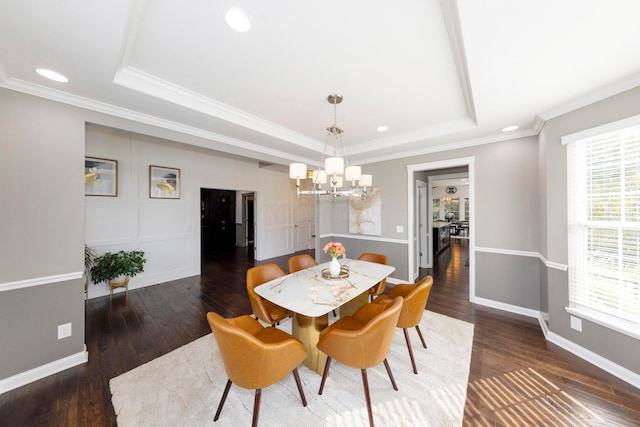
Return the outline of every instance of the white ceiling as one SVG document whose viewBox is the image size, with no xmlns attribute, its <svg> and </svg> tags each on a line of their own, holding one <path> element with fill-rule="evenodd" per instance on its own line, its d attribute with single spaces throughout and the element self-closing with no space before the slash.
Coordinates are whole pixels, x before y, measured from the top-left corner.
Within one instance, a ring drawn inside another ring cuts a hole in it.
<svg viewBox="0 0 640 427">
<path fill-rule="evenodd" d="M 343 129 L 350 163 L 357 164 L 536 134 L 545 120 L 603 98 L 640 85 L 640 0 L 408 0 L 397 2 L 378 0 L 327 0 L 320 2 L 235 0 L 116 0 L 104 1 L 68 0 L 0 0 L 0 86 L 202 137 L 203 146 L 283 164 L 298 160 L 315 165 L 320 159 L 328 126 L 333 124 L 333 110 L 326 97 L 335 92 L 345 96 L 337 111 L 338 126 Z M 233 32 L 223 21 L 223 13 L 236 6 L 248 13 L 253 27 L 246 33 Z M 68 84 L 49 81 L 34 72 L 39 67 L 54 69 L 70 78 Z M 507 135 L 500 130 L 507 125 L 518 125 L 520 129 Z M 385 133 L 375 131 L 380 124 L 390 127 Z"/>
</svg>

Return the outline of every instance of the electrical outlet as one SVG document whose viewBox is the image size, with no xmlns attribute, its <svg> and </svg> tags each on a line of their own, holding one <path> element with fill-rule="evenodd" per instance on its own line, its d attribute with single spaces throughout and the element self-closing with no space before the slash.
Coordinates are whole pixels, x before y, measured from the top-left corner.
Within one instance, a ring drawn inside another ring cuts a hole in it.
<svg viewBox="0 0 640 427">
<path fill-rule="evenodd" d="M 66 338 L 67 337 L 71 336 L 72 332 L 72 324 L 70 323 L 65 323 L 67 324 L 59 325 L 58 328 L 58 339 Z"/>
<path fill-rule="evenodd" d="M 571 328 L 580 332 L 582 332 L 582 319 L 572 316 L 570 316 Z"/>
</svg>

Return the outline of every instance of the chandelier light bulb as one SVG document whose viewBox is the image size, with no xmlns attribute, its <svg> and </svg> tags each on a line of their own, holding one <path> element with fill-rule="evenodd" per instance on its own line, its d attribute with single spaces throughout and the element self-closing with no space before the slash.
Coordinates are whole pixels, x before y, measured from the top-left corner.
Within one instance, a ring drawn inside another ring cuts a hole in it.
<svg viewBox="0 0 640 427">
<path fill-rule="evenodd" d="M 361 167 L 359 166 L 350 166 L 345 169 L 345 179 L 348 181 L 352 181 L 352 182 L 360 179 L 361 177 Z"/>
<path fill-rule="evenodd" d="M 359 181 L 359 185 L 363 187 L 371 187 L 372 185 L 372 175 L 368 174 L 363 174 L 360 179 Z"/>
<path fill-rule="evenodd" d="M 291 165 L 290 163 L 289 175 L 291 179 L 305 179 L 307 176 L 307 165 L 303 163 L 292 163 Z"/>
<path fill-rule="evenodd" d="M 327 181 L 327 176 L 325 172 L 326 171 L 319 170 L 315 170 L 314 172 L 313 170 L 313 175 L 312 180 L 314 184 L 325 184 Z"/>
<path fill-rule="evenodd" d="M 325 172 L 329 175 L 339 175 L 343 174 L 344 170 L 344 159 L 340 157 L 330 157 L 325 159 Z"/>
</svg>

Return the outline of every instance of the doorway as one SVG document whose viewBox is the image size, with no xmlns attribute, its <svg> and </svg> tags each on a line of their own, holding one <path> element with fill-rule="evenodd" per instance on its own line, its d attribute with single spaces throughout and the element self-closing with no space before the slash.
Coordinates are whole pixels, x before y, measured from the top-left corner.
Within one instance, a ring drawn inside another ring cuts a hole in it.
<svg viewBox="0 0 640 427">
<path fill-rule="evenodd" d="M 407 165 L 408 175 L 408 181 L 407 185 L 408 193 L 407 220 L 409 234 L 408 239 L 408 265 L 409 279 L 414 280 L 420 275 L 421 257 L 420 251 L 424 246 L 423 236 L 428 235 L 420 233 L 420 219 L 426 219 L 428 224 L 427 228 L 431 230 L 432 216 L 432 206 L 420 207 L 421 191 L 424 195 L 424 190 L 420 191 L 417 181 L 428 181 L 427 175 L 440 175 L 456 171 L 460 172 L 462 168 L 468 173 L 469 181 L 469 195 L 468 199 L 469 219 L 468 251 L 469 279 L 469 298 L 470 302 L 475 302 L 475 228 L 474 165 L 475 157 L 470 157 L 411 165 Z M 431 242 L 432 238 L 427 238 L 427 247 Z M 429 189 L 427 185 L 427 195 Z"/>
<path fill-rule="evenodd" d="M 236 244 L 236 192 L 231 190 L 222 190 L 201 188 L 201 251 L 220 250 L 233 248 Z"/>
</svg>

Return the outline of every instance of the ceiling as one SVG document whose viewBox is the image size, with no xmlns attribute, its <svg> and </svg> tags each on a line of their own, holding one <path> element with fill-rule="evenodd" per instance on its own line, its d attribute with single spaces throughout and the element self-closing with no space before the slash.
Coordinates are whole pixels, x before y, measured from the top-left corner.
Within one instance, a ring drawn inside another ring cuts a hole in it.
<svg viewBox="0 0 640 427">
<path fill-rule="evenodd" d="M 340 93 L 345 99 L 337 108 L 337 124 L 342 130 L 350 164 L 360 164 L 537 134 L 546 119 L 640 85 L 640 2 L 636 0 L 406 0 L 400 3 L 377 0 L 327 0 L 320 2 L 235 0 L 114 0 L 97 2 L 82 0 L 0 0 L 0 86 L 197 136 L 201 146 L 286 165 L 294 160 L 317 165 L 324 146 L 327 127 L 333 124 L 333 108 L 327 101 L 328 94 Z M 246 12 L 252 23 L 250 32 L 234 32 L 224 23 L 223 14 L 234 6 Z M 52 69 L 69 77 L 67 84 L 47 80 L 34 72 L 39 67 Z M 515 132 L 503 133 L 502 127 L 519 125 Z M 386 132 L 375 131 L 380 125 L 389 126 Z"/>
</svg>

